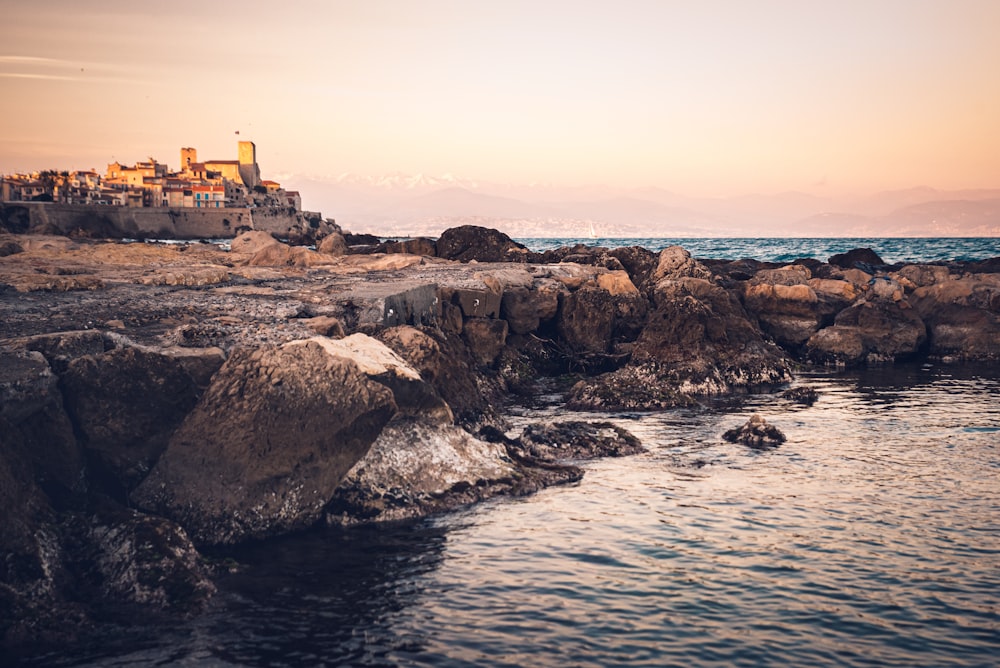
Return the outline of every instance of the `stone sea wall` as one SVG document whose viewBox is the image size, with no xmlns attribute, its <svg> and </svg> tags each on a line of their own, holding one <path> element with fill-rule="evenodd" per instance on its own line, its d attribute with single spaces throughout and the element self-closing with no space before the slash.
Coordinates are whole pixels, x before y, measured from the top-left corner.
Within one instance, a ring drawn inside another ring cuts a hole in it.
<svg viewBox="0 0 1000 668">
<path fill-rule="evenodd" d="M 89 238 L 131 238 L 191 240 L 213 238 L 232 238 L 247 230 L 262 230 L 284 239 L 296 239 L 305 235 L 310 243 L 323 234 L 317 234 L 324 222 L 320 213 L 297 212 L 290 207 L 274 208 L 257 208 L 237 207 L 221 209 L 208 209 L 164 207 L 135 208 L 36 202 L 0 203 L 0 229 L 15 233 L 53 234 Z"/>
</svg>

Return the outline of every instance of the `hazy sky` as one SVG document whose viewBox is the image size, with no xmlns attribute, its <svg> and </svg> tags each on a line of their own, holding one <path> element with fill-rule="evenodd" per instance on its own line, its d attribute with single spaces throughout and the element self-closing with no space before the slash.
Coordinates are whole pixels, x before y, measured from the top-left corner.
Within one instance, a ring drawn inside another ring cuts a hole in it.
<svg viewBox="0 0 1000 668">
<path fill-rule="evenodd" d="M 688 194 L 721 195 L 788 190 L 880 189 L 926 185 L 942 188 L 1000 187 L 1000 0 L 788 0 L 442 1 L 193 2 L 176 0 L 167 3 L 0 0 L 0 172 L 49 168 L 103 168 L 113 159 L 132 163 L 151 155 L 177 168 L 179 147 L 196 146 L 200 158 L 235 159 L 237 137 L 255 141 L 264 178 L 285 174 L 449 173 L 499 182 L 657 186 Z"/>
</svg>

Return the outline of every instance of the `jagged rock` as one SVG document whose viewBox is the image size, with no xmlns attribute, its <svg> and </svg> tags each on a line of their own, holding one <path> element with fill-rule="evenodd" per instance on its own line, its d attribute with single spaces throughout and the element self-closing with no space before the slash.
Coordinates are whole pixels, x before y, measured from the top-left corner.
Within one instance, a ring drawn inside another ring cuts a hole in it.
<svg viewBox="0 0 1000 668">
<path fill-rule="evenodd" d="M 129 492 L 143 480 L 167 445 L 167 440 L 198 401 L 199 385 L 178 360 L 168 355 L 128 347 L 76 358 L 70 362 L 61 377 L 67 410 L 77 428 L 97 480 L 102 482 L 108 492 L 116 495 Z M 223 363 L 220 354 L 216 358 L 216 369 Z"/>
<path fill-rule="evenodd" d="M 679 249 L 666 255 L 660 265 L 665 271 L 656 284 L 654 295 L 656 306 L 635 342 L 628 366 L 579 383 L 571 390 L 567 407 L 579 410 L 659 409 L 691 403 L 694 396 L 725 393 L 734 389 L 781 383 L 791 379 L 788 364 L 779 350 L 764 341 L 736 298 L 721 287 L 699 276 L 708 271 Z"/>
<path fill-rule="evenodd" d="M 1000 274 L 969 274 L 959 279 L 950 277 L 946 280 L 916 288 L 909 298 L 928 327 L 929 339 L 929 352 L 933 355 L 944 358 L 974 360 L 987 360 L 1000 359 Z"/>
<path fill-rule="evenodd" d="M 781 397 L 793 402 L 803 404 L 809 406 L 813 405 L 818 399 L 818 392 L 815 387 L 803 386 L 791 388 L 782 392 Z"/>
<path fill-rule="evenodd" d="M 944 283 L 952 278 L 948 267 L 940 265 L 907 265 L 891 274 L 902 286 L 908 290 Z"/>
<path fill-rule="evenodd" d="M 692 394 L 682 391 L 679 382 L 666 381 L 660 368 L 650 364 L 640 365 L 628 365 L 618 370 L 580 381 L 569 390 L 565 407 L 570 410 L 587 411 L 612 411 L 659 410 L 695 404 Z"/>
<path fill-rule="evenodd" d="M 128 614 L 139 608 L 145 611 L 164 611 L 184 615 L 201 611 L 216 590 L 201 556 L 182 529 L 168 520 L 117 507 L 105 505 L 96 513 L 71 517 L 66 528 L 65 557 L 68 567 L 74 572 L 82 594 L 92 605 L 119 615 Z"/>
<path fill-rule="evenodd" d="M 72 425 L 63 407 L 64 402 L 57 378 L 41 353 L 34 351 L 13 352 L 0 350 L 0 444 L 30 467 L 28 477 L 39 484 L 48 494 L 58 499 L 83 491 L 84 458 L 75 438 Z"/>
<path fill-rule="evenodd" d="M 608 255 L 617 259 L 628 274 L 634 286 L 642 292 L 646 293 L 651 278 L 659 263 L 659 256 L 654 252 L 640 246 L 619 247 L 608 251 Z"/>
<path fill-rule="evenodd" d="M 274 535 L 314 524 L 345 473 L 365 454 L 370 446 L 397 409 L 391 390 L 368 377 L 353 359 L 331 354 L 321 343 L 312 341 L 276 347 L 234 349 L 201 399 L 169 441 L 169 445 L 146 480 L 130 496 L 138 506 L 176 521 L 200 544 L 221 544 Z"/>
<path fill-rule="evenodd" d="M 528 456 L 544 460 L 587 459 L 602 457 L 618 457 L 640 453 L 646 451 L 637 438 L 625 429 L 607 422 L 562 421 L 548 424 L 532 424 L 525 428 L 518 440 L 519 445 Z"/>
<path fill-rule="evenodd" d="M 480 262 L 527 262 L 530 254 L 526 247 L 513 241 L 505 234 L 496 230 L 477 226 L 467 225 L 445 230 L 437 240 L 436 248 L 438 257 L 465 262 L 474 260 Z"/>
<path fill-rule="evenodd" d="M 417 517 L 445 510 L 500 494 L 524 494 L 552 484 L 579 480 L 580 470 L 571 467 L 550 467 L 526 466 L 510 457 L 504 444 L 481 440 L 456 427 L 430 425 L 416 419 L 401 419 L 389 424 L 366 455 L 350 470 L 337 490 L 327 509 L 328 522 L 342 526 Z"/>
<path fill-rule="evenodd" d="M 870 248 L 856 248 L 841 254 L 835 254 L 828 259 L 828 264 L 847 269 L 859 268 L 870 272 L 869 269 L 885 266 L 885 264 L 879 255 Z"/>
<path fill-rule="evenodd" d="M 812 277 L 808 268 L 798 265 L 790 265 L 779 269 L 758 271 L 743 287 L 743 299 L 748 311 L 756 316 L 761 328 L 781 345 L 794 346 L 802 344 L 820 328 L 824 315 L 818 296 L 808 282 Z"/>
<path fill-rule="evenodd" d="M 418 329 L 408 326 L 400 326 L 385 330 L 378 335 L 384 342 L 418 371 L 423 379 L 432 385 L 451 408 L 458 423 L 471 426 L 483 421 L 490 422 L 496 421 L 495 407 L 499 403 L 498 386 L 489 383 L 476 371 L 477 365 L 464 341 L 454 334 Z"/>
<path fill-rule="evenodd" d="M 756 449 L 762 449 L 775 447 L 786 441 L 786 437 L 780 430 L 766 422 L 764 418 L 759 415 L 755 414 L 741 427 L 728 430 L 723 434 L 723 438 L 729 442 L 740 443 Z"/>
<path fill-rule="evenodd" d="M 518 334 L 524 334 L 538 330 L 541 320 L 539 314 L 540 310 L 536 293 L 525 287 L 515 287 L 504 290 L 501 302 L 501 317 L 507 322 L 511 332 Z"/>
<path fill-rule="evenodd" d="M 642 327 L 648 308 L 647 301 L 634 286 L 624 271 L 597 274 L 592 281 L 563 296 L 555 323 L 557 332 L 571 350 L 579 356 L 581 363 L 592 364 L 603 356 L 614 352 L 612 343 L 633 341 Z M 597 359 L 587 360 L 588 356 Z"/>
<path fill-rule="evenodd" d="M 443 400 L 434 387 L 423 380 L 420 373 L 389 347 L 380 341 L 363 334 L 354 334 L 345 338 L 336 340 L 322 337 L 293 342 L 287 346 L 318 344 L 331 356 L 348 359 L 355 363 L 364 374 L 392 391 L 398 414 L 419 417 L 429 422 L 449 424 L 454 423 L 454 416 L 447 402 Z"/>
<path fill-rule="evenodd" d="M 607 291 L 596 287 L 588 287 L 571 292 L 563 298 L 557 319 L 557 330 L 560 336 L 574 352 L 586 354 L 604 354 L 610 349 L 615 311 L 613 303 L 614 299 Z"/>
<path fill-rule="evenodd" d="M 870 301 L 864 300 L 840 312 L 835 318 L 834 325 L 820 330 L 806 342 L 806 354 L 810 360 L 820 363 L 842 365 L 891 363 L 897 360 L 910 357 L 918 351 L 927 338 L 926 327 L 915 310 L 904 301 L 894 301 L 887 299 L 878 299 Z"/>
<path fill-rule="evenodd" d="M 469 318 L 464 322 L 462 336 L 468 345 L 473 358 L 482 366 L 492 366 L 506 343 L 508 328 L 508 321 L 484 318 Z"/>
<path fill-rule="evenodd" d="M 338 233 L 331 233 L 320 240 L 317 246 L 317 252 L 328 255 L 339 256 L 347 254 L 348 248 L 347 243 L 343 235 Z"/>
<path fill-rule="evenodd" d="M 691 278 L 712 279 L 712 273 L 705 266 L 693 259 L 688 251 L 679 246 L 672 246 L 664 249 L 660 252 L 657 266 L 649 280 L 654 284 L 666 279 Z"/>
</svg>

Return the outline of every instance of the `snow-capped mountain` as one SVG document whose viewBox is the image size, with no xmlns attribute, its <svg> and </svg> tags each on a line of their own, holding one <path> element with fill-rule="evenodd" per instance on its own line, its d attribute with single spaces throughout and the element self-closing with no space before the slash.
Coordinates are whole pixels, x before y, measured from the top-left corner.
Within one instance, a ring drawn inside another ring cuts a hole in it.
<svg viewBox="0 0 1000 668">
<path fill-rule="evenodd" d="M 561 187 L 543 184 L 519 185 L 490 183 L 448 174 L 435 176 L 394 173 L 378 176 L 343 174 L 327 177 L 281 176 L 284 187 L 300 191 L 305 208 L 335 219 L 347 230 L 390 236 L 417 235 L 436 236 L 449 227 L 469 223 L 497 228 L 515 237 L 547 236 L 558 237 L 586 236 L 592 223 L 599 237 L 820 236 L 1000 236 L 1000 190 L 944 191 L 926 188 L 882 192 L 863 198 L 837 199 L 798 192 L 720 198 L 688 197 L 658 188 L 626 189 L 603 186 Z"/>
</svg>

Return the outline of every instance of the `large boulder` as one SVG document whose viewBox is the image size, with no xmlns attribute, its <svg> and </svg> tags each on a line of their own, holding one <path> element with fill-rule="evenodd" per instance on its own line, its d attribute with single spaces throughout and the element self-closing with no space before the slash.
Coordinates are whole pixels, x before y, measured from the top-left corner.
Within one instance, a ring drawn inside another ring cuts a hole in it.
<svg viewBox="0 0 1000 668">
<path fill-rule="evenodd" d="M 446 333 L 432 329 L 421 330 L 411 326 L 398 326 L 379 332 L 379 338 L 419 373 L 423 380 L 432 385 L 440 396 L 449 404 L 458 423 L 467 426 L 473 426 L 485 421 L 491 423 L 499 419 L 494 409 L 499 402 L 499 387 L 477 371 L 478 364 L 462 338 L 452 333 Z"/>
<path fill-rule="evenodd" d="M 958 278 L 934 268 L 933 273 L 934 280 L 926 276 L 927 272 L 916 274 L 901 269 L 901 282 L 908 279 L 913 283 L 924 283 L 914 289 L 908 298 L 927 325 L 929 336 L 929 352 L 937 357 L 973 360 L 989 360 L 1000 359 L 1000 274 L 967 274 Z"/>
<path fill-rule="evenodd" d="M 61 377 L 68 412 L 77 428 L 95 477 L 108 492 L 116 495 L 127 494 L 143 480 L 167 445 L 168 439 L 196 404 L 202 388 L 181 362 L 170 355 L 129 346 L 72 359 Z M 223 364 L 222 352 L 215 348 L 213 372 Z"/>
<path fill-rule="evenodd" d="M 814 362 L 837 365 L 878 364 L 888 363 L 909 358 L 918 352 L 927 339 L 927 328 L 915 309 L 904 299 L 893 299 L 891 295 L 898 295 L 899 291 L 886 281 L 878 281 L 867 296 L 837 315 L 832 326 L 820 330 L 805 343 L 806 355 Z"/>
<path fill-rule="evenodd" d="M 828 264 L 847 269 L 861 269 L 869 273 L 873 273 L 872 270 L 885 266 L 884 262 L 880 256 L 870 248 L 856 248 L 841 254 L 835 254 L 828 259 Z"/>
<path fill-rule="evenodd" d="M 58 500 L 74 496 L 84 491 L 85 460 L 64 407 L 64 397 L 59 388 L 59 381 L 42 354 L 36 351 L 0 351 L 0 445 L 27 468 L 27 478 L 37 483 L 46 494 Z"/>
<path fill-rule="evenodd" d="M 170 440 L 167 448 L 148 477 L 130 497 L 140 507 L 178 521 L 198 544 L 224 544 L 279 534 L 314 524 L 346 472 L 364 455 L 397 409 L 391 389 L 369 377 L 354 359 L 334 354 L 319 342 L 311 341 L 275 347 L 234 349 L 199 402 Z"/>
<path fill-rule="evenodd" d="M 465 262 L 474 260 L 480 262 L 527 262 L 531 254 L 526 247 L 513 241 L 510 237 L 503 233 L 493 229 L 470 225 L 465 225 L 443 231 L 436 243 L 437 257 Z"/>
<path fill-rule="evenodd" d="M 598 362 L 601 358 L 618 353 L 614 345 L 634 341 L 644 324 L 648 309 L 648 301 L 637 289 L 623 270 L 599 273 L 562 297 L 555 323 L 557 332 L 570 351 L 576 353 L 581 364 L 588 366 Z"/>
<path fill-rule="evenodd" d="M 693 396 L 726 393 L 736 389 L 781 383 L 790 379 L 789 367 L 780 350 L 764 340 L 736 297 L 703 276 L 710 275 L 706 267 L 691 259 L 687 252 L 675 247 L 662 252 L 654 293 L 655 305 L 635 343 L 628 366 L 577 384 L 569 394 L 569 406 L 578 409 L 610 410 L 627 409 L 657 409 L 690 403 Z"/>
</svg>

